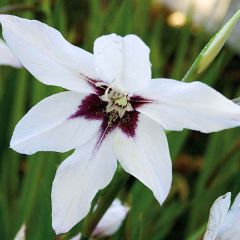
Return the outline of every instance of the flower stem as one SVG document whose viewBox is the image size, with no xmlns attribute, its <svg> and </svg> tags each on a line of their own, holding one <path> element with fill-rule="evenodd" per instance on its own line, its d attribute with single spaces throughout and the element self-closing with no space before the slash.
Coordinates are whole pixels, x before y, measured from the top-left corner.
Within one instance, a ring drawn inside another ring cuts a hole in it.
<svg viewBox="0 0 240 240">
<path fill-rule="evenodd" d="M 200 58 L 201 56 L 197 58 L 191 66 L 190 68 L 184 76 L 182 80 L 184 82 L 191 82 L 198 76 L 197 69 L 199 64 Z"/>
<path fill-rule="evenodd" d="M 126 183 L 130 176 L 129 174 L 125 172 L 122 168 L 118 168 L 113 180 L 109 187 L 103 191 L 103 193 L 100 197 L 98 202 L 98 206 L 95 212 L 92 213 L 86 220 L 83 229 L 82 233 L 81 240 L 87 240 L 91 237 L 92 233 L 100 220 L 118 194 L 119 192 Z"/>
</svg>

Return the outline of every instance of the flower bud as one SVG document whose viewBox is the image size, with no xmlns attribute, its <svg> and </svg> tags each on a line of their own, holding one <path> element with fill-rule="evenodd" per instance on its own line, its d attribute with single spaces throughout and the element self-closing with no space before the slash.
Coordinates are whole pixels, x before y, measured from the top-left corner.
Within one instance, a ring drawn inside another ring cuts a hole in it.
<svg viewBox="0 0 240 240">
<path fill-rule="evenodd" d="M 208 67 L 218 54 L 229 37 L 233 29 L 238 21 L 240 17 L 240 9 L 220 30 L 216 33 L 205 47 L 200 55 L 200 58 L 198 66 L 197 73 L 201 73 L 202 72 Z"/>
</svg>

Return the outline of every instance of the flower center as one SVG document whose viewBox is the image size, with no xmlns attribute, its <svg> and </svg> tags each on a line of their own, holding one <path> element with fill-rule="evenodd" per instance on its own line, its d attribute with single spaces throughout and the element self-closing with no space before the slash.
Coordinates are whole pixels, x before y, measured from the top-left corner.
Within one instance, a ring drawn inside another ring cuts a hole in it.
<svg viewBox="0 0 240 240">
<path fill-rule="evenodd" d="M 120 120 L 124 115 L 126 111 L 132 111 L 134 110 L 132 107 L 130 102 L 128 101 L 130 100 L 127 94 L 118 89 L 112 87 L 112 86 L 101 83 L 100 84 L 99 82 L 98 87 L 106 87 L 105 91 L 103 95 L 99 96 L 102 101 L 107 102 L 106 111 L 108 113 L 110 113 L 110 117 L 109 118 L 110 122 L 112 122 L 116 121 L 119 116 Z"/>
<path fill-rule="evenodd" d="M 100 128 L 101 132 L 105 134 L 105 135 L 117 128 L 121 129 L 127 136 L 131 137 L 135 137 L 135 132 L 138 122 L 138 118 L 139 112 L 135 110 L 145 104 L 150 103 L 150 100 L 137 95 L 127 96 L 129 95 L 111 85 L 107 84 L 103 82 L 94 82 L 95 92 L 88 95 L 82 100 L 75 113 L 68 117 L 71 119 L 82 117 L 88 120 L 101 120 L 102 122 Z"/>
</svg>

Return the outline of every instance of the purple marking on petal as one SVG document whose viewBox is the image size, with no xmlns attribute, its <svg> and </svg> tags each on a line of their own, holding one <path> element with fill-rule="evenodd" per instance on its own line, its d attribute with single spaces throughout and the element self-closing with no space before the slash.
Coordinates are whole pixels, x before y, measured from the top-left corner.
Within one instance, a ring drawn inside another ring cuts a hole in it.
<svg viewBox="0 0 240 240">
<path fill-rule="evenodd" d="M 138 119 L 139 113 L 136 111 L 132 111 L 130 112 L 126 112 L 123 117 L 119 122 L 119 123 L 118 127 L 129 137 L 135 137 L 137 125 L 138 125 Z"/>
<path fill-rule="evenodd" d="M 131 97 L 129 101 L 131 104 L 133 108 L 134 109 L 138 109 L 136 108 L 143 106 L 141 105 L 147 104 L 152 102 L 152 100 L 144 98 L 140 96 L 136 95 L 135 95 Z"/>
<path fill-rule="evenodd" d="M 104 118 L 100 128 L 100 132 L 102 133 L 105 132 L 105 136 L 106 136 L 114 130 L 114 129 L 119 128 L 129 137 L 134 137 L 135 135 L 138 121 L 138 117 L 139 113 L 136 111 L 132 111 L 130 112 L 126 112 L 122 118 L 119 118 L 119 117 L 113 122 L 109 126 L 109 114 L 105 117 Z"/>
<path fill-rule="evenodd" d="M 106 110 L 107 102 L 101 100 L 98 95 L 94 94 L 90 94 L 83 99 L 79 106 L 77 111 L 68 118 L 71 119 L 82 117 L 89 120 L 103 120 L 99 130 L 99 138 L 97 146 L 101 144 L 101 143 L 105 138 L 111 132 L 118 127 L 129 137 L 134 137 L 136 133 L 136 129 L 138 124 L 138 119 L 139 113 L 136 111 L 126 111 L 122 118 L 118 116 L 117 112 L 112 111 L 107 113 Z M 149 104 L 150 100 L 143 98 L 139 96 L 133 96 L 129 101 L 134 109 L 138 108 L 144 104 Z"/>
<path fill-rule="evenodd" d="M 98 96 L 102 96 L 104 94 L 107 87 L 103 85 L 104 86 L 98 87 L 95 85 L 93 85 L 93 87 L 95 91 L 95 92 Z M 94 83 L 103 83 L 103 84 L 105 83 L 101 81 L 97 81 Z"/>
<path fill-rule="evenodd" d="M 85 78 L 85 79 L 90 86 L 92 87 L 95 92 L 95 94 L 97 94 L 99 96 L 103 95 L 106 89 L 106 86 L 104 86 L 105 85 L 107 85 L 107 83 L 99 79 L 96 79 L 88 77 L 88 76 L 81 73 L 80 72 L 81 77 Z M 96 86 L 96 83 L 102 83 L 103 85 L 103 86 L 99 87 Z"/>
<path fill-rule="evenodd" d="M 77 111 L 68 118 L 72 119 L 70 118 L 84 117 L 85 119 L 94 120 L 99 120 L 103 119 L 106 115 L 107 114 L 105 110 L 106 110 L 107 103 L 102 101 L 99 97 L 99 96 L 94 94 L 90 94 L 83 99 L 79 106 Z"/>
<path fill-rule="evenodd" d="M 104 130 L 101 125 L 100 129 L 97 142 L 96 143 L 94 150 L 94 154 L 93 152 L 94 155 L 99 149 L 101 145 L 105 139 L 109 132 L 108 133 L 108 128 L 107 126 Z"/>
</svg>

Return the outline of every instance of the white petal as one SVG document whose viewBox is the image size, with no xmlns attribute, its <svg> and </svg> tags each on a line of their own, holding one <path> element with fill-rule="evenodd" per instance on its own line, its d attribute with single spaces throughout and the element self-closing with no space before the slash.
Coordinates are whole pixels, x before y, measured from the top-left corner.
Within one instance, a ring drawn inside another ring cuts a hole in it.
<svg viewBox="0 0 240 240">
<path fill-rule="evenodd" d="M 91 203 L 97 192 L 107 186 L 111 180 L 117 167 L 117 162 L 112 150 L 112 136 L 110 135 L 103 141 L 97 151 L 95 153 L 97 139 L 93 139 L 82 147 L 77 150 L 61 164 L 57 171 L 53 184 L 52 191 L 52 216 L 53 228 L 57 234 L 67 232 L 76 224 L 86 216 L 90 209 Z"/>
<path fill-rule="evenodd" d="M 110 236 L 114 234 L 120 227 L 126 216 L 129 210 L 129 207 L 123 205 L 119 199 L 115 199 L 110 207 L 103 216 L 99 223 L 97 225 L 94 231 L 93 232 L 92 236 Z"/>
<path fill-rule="evenodd" d="M 239 240 L 240 238 L 240 227 L 239 229 L 240 224 L 240 220 L 239 218 L 235 218 L 234 220 L 233 218 L 231 222 L 227 221 L 226 224 L 219 234 L 219 236 L 218 234 L 219 239 L 224 240 Z"/>
<path fill-rule="evenodd" d="M 0 39 L 0 65 L 6 65 L 11 66 L 16 68 L 20 68 L 21 66 L 20 62 L 17 60 L 8 47 L 4 41 Z"/>
<path fill-rule="evenodd" d="M 172 178 L 172 166 L 170 157 L 169 152 L 167 140 L 166 136 L 161 126 L 150 119 L 142 115 L 139 116 L 138 124 L 136 130 L 136 134 L 133 138 L 127 136 L 120 130 L 118 130 L 115 140 L 115 145 L 114 145 L 117 157 L 120 162 L 122 166 L 127 172 L 131 174 L 137 178 L 150 189 L 151 189 L 156 199 L 162 204 L 166 198 L 169 192 L 171 184 Z"/>
<path fill-rule="evenodd" d="M 82 75 L 93 78 L 95 77 L 94 60 L 93 55 L 83 50 L 72 45 L 64 39 L 58 31 L 36 20 L 30 20 L 8 15 L 1 15 L 0 19 L 3 29 L 3 36 L 9 47 L 13 53 L 28 70 L 40 81 L 48 85 L 53 85 L 60 86 L 67 89 L 82 92 L 87 92 L 92 91 L 91 87 Z"/>
<path fill-rule="evenodd" d="M 219 235 L 220 236 L 222 240 L 230 240 L 228 239 L 235 240 L 239 240 L 240 234 L 240 227 L 239 229 L 240 223 L 240 192 L 235 199 L 231 207 L 223 224 L 223 225 L 220 230 Z"/>
<path fill-rule="evenodd" d="M 231 200 L 231 192 L 219 197 L 213 204 L 210 210 L 210 212 L 208 224 L 207 229 L 204 235 L 204 240 L 216 240 L 216 238 L 219 232 L 226 217 L 230 206 Z"/>
<path fill-rule="evenodd" d="M 25 234 L 26 230 L 26 226 L 24 223 L 19 230 L 14 238 L 14 240 L 25 240 L 26 238 Z"/>
<path fill-rule="evenodd" d="M 32 154 L 38 151 L 51 151 L 64 152 L 75 148 L 88 141 L 99 129 L 101 122 L 92 120 L 90 121 L 81 117 L 69 119 L 69 117 L 77 111 L 82 100 L 86 95 L 69 91 L 59 93 L 46 98 L 41 101 L 28 112 L 20 121 L 15 128 L 11 141 L 10 146 L 19 153 Z"/>
<path fill-rule="evenodd" d="M 174 80 L 166 79 L 153 79 L 152 82 L 151 87 L 140 94 L 146 98 L 156 100 L 157 102 L 150 104 L 145 104 L 137 110 L 158 122 L 167 130 L 174 130 L 178 131 L 185 128 L 188 129 L 197 130 L 205 133 L 218 131 L 229 128 L 235 127 L 240 125 L 240 106 L 234 103 L 212 88 L 203 83 L 199 82 L 186 83 Z"/>
<path fill-rule="evenodd" d="M 149 85 L 151 77 L 151 64 L 149 59 L 149 55 L 150 51 L 143 41 L 135 35 L 128 35 L 124 37 L 118 36 L 114 34 L 103 36 L 97 39 L 94 44 L 94 55 L 97 67 L 100 75 L 102 79 L 111 82 L 115 83 L 115 85 L 129 92 L 136 92 L 137 90 L 146 88 Z"/>
</svg>

